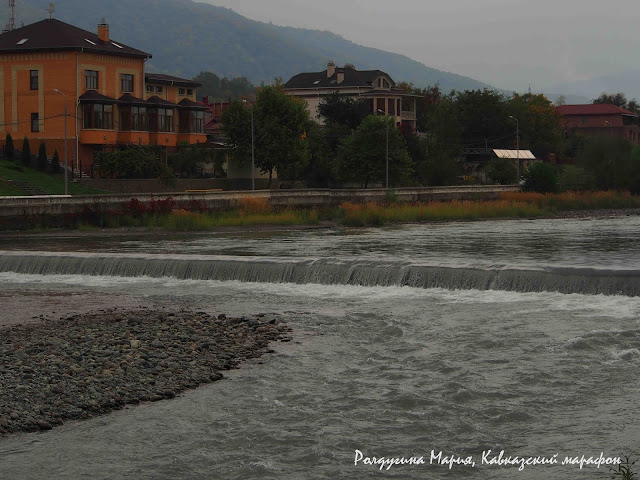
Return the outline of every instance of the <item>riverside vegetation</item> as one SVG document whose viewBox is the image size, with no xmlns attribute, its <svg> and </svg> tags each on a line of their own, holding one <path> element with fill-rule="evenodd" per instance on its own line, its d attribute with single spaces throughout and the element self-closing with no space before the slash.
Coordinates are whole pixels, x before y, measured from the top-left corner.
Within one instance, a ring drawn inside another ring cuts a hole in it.
<svg viewBox="0 0 640 480">
<path fill-rule="evenodd" d="M 229 318 L 222 314 L 215 317 L 204 312 L 106 309 L 95 313 L 69 316 L 61 319 L 3 329 L 0 344 L 0 435 L 17 432 L 46 430 L 72 419 L 84 419 L 122 408 L 126 405 L 172 398 L 184 390 L 222 379 L 220 371 L 236 368 L 245 360 L 274 352 L 269 347 L 270 341 L 291 341 L 289 327 L 275 318 L 259 315 L 255 317 Z"/>
<path fill-rule="evenodd" d="M 530 218 L 545 217 L 597 210 L 640 209 L 640 197 L 617 191 L 597 192 L 572 192 L 543 194 L 531 192 L 502 192 L 496 200 L 473 201 L 439 201 L 404 203 L 396 201 L 396 195 L 391 191 L 384 202 L 353 203 L 348 201 L 336 207 L 310 208 L 275 207 L 269 204 L 268 199 L 247 197 L 239 200 L 236 208 L 225 211 L 208 211 L 200 202 L 193 202 L 186 208 L 176 208 L 171 197 L 145 205 L 133 198 L 121 210 L 102 213 L 98 213 L 87 210 L 80 214 L 65 218 L 65 223 L 68 227 L 81 229 L 146 227 L 176 231 L 191 231 L 206 230 L 217 227 L 263 225 L 317 225 L 323 221 L 348 226 L 378 226 L 395 223 L 515 218 Z"/>
</svg>

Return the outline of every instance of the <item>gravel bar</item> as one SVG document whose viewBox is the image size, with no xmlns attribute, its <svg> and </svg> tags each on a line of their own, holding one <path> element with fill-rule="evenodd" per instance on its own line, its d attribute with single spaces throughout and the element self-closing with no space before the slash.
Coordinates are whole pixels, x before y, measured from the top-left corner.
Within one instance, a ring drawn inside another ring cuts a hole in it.
<svg viewBox="0 0 640 480">
<path fill-rule="evenodd" d="M 228 318 L 223 314 L 216 317 L 203 312 L 184 311 L 132 310 L 105 309 L 95 312 L 75 315 L 44 323 L 21 325 L 0 329 L 0 435 L 22 432 L 48 430 L 69 420 L 89 418 L 122 408 L 126 405 L 172 398 L 184 390 L 222 379 L 221 371 L 237 368 L 244 360 L 275 352 L 268 347 L 272 341 L 291 342 L 290 328 L 276 318 L 259 315 L 254 317 Z"/>
</svg>

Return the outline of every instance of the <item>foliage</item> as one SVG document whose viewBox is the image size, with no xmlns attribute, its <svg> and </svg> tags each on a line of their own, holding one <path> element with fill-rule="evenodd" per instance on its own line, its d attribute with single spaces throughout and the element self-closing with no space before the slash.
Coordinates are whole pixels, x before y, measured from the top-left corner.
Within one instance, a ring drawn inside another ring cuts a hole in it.
<svg viewBox="0 0 640 480">
<path fill-rule="evenodd" d="M 14 155 L 14 145 L 12 137 L 8 132 L 5 139 L 4 154 L 5 158 L 9 159 L 13 159 Z"/>
<path fill-rule="evenodd" d="M 329 188 L 337 182 L 334 173 L 333 161 L 337 154 L 338 145 L 334 143 L 332 148 L 330 141 L 335 139 L 331 137 L 334 128 L 330 126 L 321 127 L 313 122 L 307 122 L 306 132 L 307 136 L 306 141 L 309 154 L 307 163 L 301 173 L 301 177 L 308 187 L 325 188 Z"/>
<path fill-rule="evenodd" d="M 57 174 L 60 169 L 60 164 L 59 155 L 57 149 L 54 152 L 51 162 L 51 169 L 52 173 Z"/>
<path fill-rule="evenodd" d="M 255 164 L 264 173 L 269 172 L 269 186 L 271 181 L 273 171 L 277 170 L 279 178 L 283 180 L 295 180 L 303 170 L 308 159 L 308 149 L 305 129 L 309 121 L 309 115 L 303 102 L 293 98 L 275 87 L 264 87 L 259 92 L 255 105 L 247 107 L 241 102 L 235 102 L 222 114 L 222 128 L 232 149 L 234 158 L 244 164 L 251 156 L 252 147 L 251 140 L 251 115 L 253 110 Z"/>
<path fill-rule="evenodd" d="M 203 85 L 197 89 L 198 98 L 200 99 L 204 96 L 209 96 L 211 101 L 229 101 L 233 99 L 240 99 L 244 98 L 252 100 L 255 98 L 256 88 L 246 77 L 236 77 L 230 79 L 226 77 L 221 78 L 213 72 L 202 71 L 192 79 Z"/>
<path fill-rule="evenodd" d="M 515 93 L 507 103 L 507 108 L 510 115 L 518 119 L 521 146 L 533 150 L 539 159 L 551 153 L 559 152 L 563 147 L 564 130 L 561 121 L 561 116 L 556 107 L 543 94 L 535 95 L 531 93 L 520 95 Z"/>
<path fill-rule="evenodd" d="M 112 178 L 157 178 L 163 173 L 165 166 L 152 147 L 133 146 L 125 149 L 112 152 L 101 152 L 97 157 L 95 163 L 97 170 L 101 176 Z"/>
<path fill-rule="evenodd" d="M 606 135 L 586 138 L 583 148 L 578 157 L 580 164 L 596 179 L 596 187 L 600 189 L 627 188 L 638 179 L 640 162 L 632 162 L 632 145 L 628 140 L 615 136 Z"/>
<path fill-rule="evenodd" d="M 360 98 L 347 97 L 336 92 L 323 98 L 318 107 L 318 115 L 323 119 L 325 124 L 341 125 L 351 130 L 355 130 L 367 116 L 371 114 L 368 99 Z"/>
<path fill-rule="evenodd" d="M 617 106 L 631 111 L 637 114 L 640 114 L 640 105 L 635 98 L 628 101 L 625 94 L 620 92 L 613 94 L 603 92 L 600 96 L 592 101 L 593 104 L 612 104 Z"/>
<path fill-rule="evenodd" d="M 610 468 L 610 472 L 612 475 L 611 479 L 633 480 L 638 478 L 638 474 L 633 470 L 636 463 L 635 459 L 632 461 L 630 456 L 625 455 L 621 455 L 623 461 L 614 468 Z"/>
<path fill-rule="evenodd" d="M 512 159 L 496 158 L 490 161 L 485 170 L 485 172 L 491 182 L 504 185 L 509 184 L 513 184 L 517 182 L 517 167 Z"/>
<path fill-rule="evenodd" d="M 562 165 L 559 170 L 558 187 L 560 191 L 571 191 L 594 190 L 596 187 L 595 178 L 582 167 L 575 165 Z"/>
<path fill-rule="evenodd" d="M 37 168 L 42 171 L 46 170 L 47 165 L 48 161 L 45 142 L 44 141 L 40 143 L 37 160 Z"/>
<path fill-rule="evenodd" d="M 169 155 L 167 161 L 169 166 L 182 178 L 195 178 L 200 176 L 203 166 L 212 155 L 211 149 L 202 148 L 196 145 L 181 144 L 175 153 Z"/>
<path fill-rule="evenodd" d="M 168 167 L 162 169 L 158 178 L 161 185 L 165 187 L 175 187 L 177 184 L 177 178 L 172 168 Z"/>
<path fill-rule="evenodd" d="M 542 193 L 549 193 L 556 192 L 558 188 L 558 175 L 555 169 L 551 165 L 541 162 L 535 162 L 529 166 L 529 170 L 524 173 L 524 189 L 527 191 Z"/>
<path fill-rule="evenodd" d="M 403 185 L 407 182 L 412 168 L 412 163 L 406 148 L 404 140 L 399 132 L 392 124 L 392 120 L 387 117 L 371 115 L 365 119 L 359 127 L 348 137 L 342 142 L 336 162 L 336 174 L 343 181 L 358 183 L 367 188 L 370 183 L 378 183 L 384 185 L 386 176 L 386 140 L 388 132 L 389 150 L 389 184 L 395 186 Z"/>
<path fill-rule="evenodd" d="M 28 166 L 30 165 L 31 161 L 30 145 L 27 137 L 25 137 L 23 141 L 22 154 L 22 161 L 23 165 Z"/>
</svg>

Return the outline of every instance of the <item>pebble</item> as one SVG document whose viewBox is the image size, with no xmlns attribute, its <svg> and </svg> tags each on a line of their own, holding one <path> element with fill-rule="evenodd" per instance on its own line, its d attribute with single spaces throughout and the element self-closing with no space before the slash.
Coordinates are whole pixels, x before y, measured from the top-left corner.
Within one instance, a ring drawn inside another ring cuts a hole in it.
<svg viewBox="0 0 640 480">
<path fill-rule="evenodd" d="M 159 401 L 172 398 L 184 390 L 223 379 L 221 371 L 239 367 L 242 362 L 275 351 L 267 347 L 271 341 L 291 341 L 289 326 L 263 314 L 252 317 L 234 318 L 221 314 L 216 317 L 200 311 L 167 311 L 106 309 L 91 313 L 67 316 L 45 323 L 0 328 L 2 340 L 0 346 L 0 436 L 22 432 L 48 430 L 71 420 L 85 419 L 146 401 Z"/>
</svg>

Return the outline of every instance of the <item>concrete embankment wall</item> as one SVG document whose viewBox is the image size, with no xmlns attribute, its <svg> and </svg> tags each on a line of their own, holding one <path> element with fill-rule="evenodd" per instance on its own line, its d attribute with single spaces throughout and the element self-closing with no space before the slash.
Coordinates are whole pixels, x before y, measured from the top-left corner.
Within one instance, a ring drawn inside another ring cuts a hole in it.
<svg viewBox="0 0 640 480">
<path fill-rule="evenodd" d="M 120 210 L 133 198 L 145 204 L 171 197 L 176 208 L 189 208 L 195 204 L 211 210 L 222 210 L 235 208 L 242 199 L 251 198 L 266 198 L 271 205 L 278 207 L 321 207 L 336 206 L 346 202 L 360 202 L 383 201 L 389 198 L 386 189 L 357 189 L 343 190 L 319 189 L 317 190 L 277 190 L 237 191 L 148 194 L 124 194 L 77 196 L 41 196 L 19 197 L 0 197 L 0 229 L 20 228 L 25 219 L 37 217 L 57 217 L 89 211 L 100 214 Z M 423 201 L 482 200 L 495 199 L 502 192 L 520 191 L 518 186 L 454 186 L 452 187 L 433 187 L 393 189 L 393 196 L 398 201 L 408 202 Z"/>
</svg>

